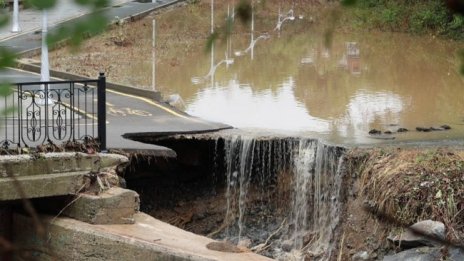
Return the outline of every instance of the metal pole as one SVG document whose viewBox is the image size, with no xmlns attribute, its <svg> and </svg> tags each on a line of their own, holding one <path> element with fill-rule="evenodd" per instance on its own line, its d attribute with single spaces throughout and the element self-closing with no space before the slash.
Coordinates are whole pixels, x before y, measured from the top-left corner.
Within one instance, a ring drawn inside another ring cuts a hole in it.
<svg viewBox="0 0 464 261">
<path fill-rule="evenodd" d="M 47 11 L 43 9 L 42 22 L 42 33 L 41 64 L 41 81 L 50 81 L 49 62 L 48 47 L 46 39 L 47 35 L 48 27 L 48 22 Z"/>
<path fill-rule="evenodd" d="M 19 0 L 14 0 L 13 7 L 13 23 L 12 27 L 11 32 L 16 33 L 20 32 L 21 30 L 19 23 Z"/>
<path fill-rule="evenodd" d="M 253 45 L 254 39 L 254 14 L 253 3 L 252 5 L 252 13 L 251 30 L 251 45 L 252 43 L 251 50 L 251 60 L 255 59 L 254 58 L 254 43 Z"/>
<path fill-rule="evenodd" d="M 106 138 L 106 78 L 103 71 L 99 73 L 97 88 L 98 102 L 97 100 L 98 118 L 98 138 L 100 142 L 100 151 L 104 153 L 107 149 Z"/>
<path fill-rule="evenodd" d="M 211 34 L 215 33 L 214 32 L 214 0 L 211 0 Z M 210 71 L 213 69 L 214 65 L 214 43 L 213 41 L 211 48 L 211 67 Z M 214 72 L 211 76 L 211 85 L 213 88 L 214 80 Z"/>
<path fill-rule="evenodd" d="M 44 8 L 42 15 L 42 35 L 41 58 L 41 75 L 40 82 L 46 82 L 50 81 L 49 62 L 48 46 L 46 41 L 48 29 L 48 19 L 47 12 Z M 41 84 L 40 87 L 44 95 L 44 99 L 39 99 L 37 104 L 44 105 L 50 105 L 54 104 L 54 101 L 48 97 L 48 86 L 45 86 L 45 84 Z"/>
<path fill-rule="evenodd" d="M 156 52 L 156 45 L 155 41 L 156 37 L 156 22 L 154 18 L 152 24 L 153 29 L 152 36 L 153 37 L 152 42 L 152 82 L 153 91 L 156 92 Z"/>
</svg>

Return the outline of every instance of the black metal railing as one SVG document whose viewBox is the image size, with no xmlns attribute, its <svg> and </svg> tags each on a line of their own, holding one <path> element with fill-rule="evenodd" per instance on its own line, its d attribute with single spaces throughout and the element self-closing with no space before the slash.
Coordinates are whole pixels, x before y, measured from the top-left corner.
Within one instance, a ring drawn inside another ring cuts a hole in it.
<svg viewBox="0 0 464 261">
<path fill-rule="evenodd" d="M 25 147 L 34 147 L 49 144 L 92 143 L 97 145 L 100 150 L 106 150 L 106 78 L 101 72 L 97 80 L 53 81 L 43 82 L 26 82 L 13 84 L 13 93 L 0 99 L 0 108 L 4 111 L 0 125 L 0 145 L 5 149 L 9 149 Z"/>
</svg>

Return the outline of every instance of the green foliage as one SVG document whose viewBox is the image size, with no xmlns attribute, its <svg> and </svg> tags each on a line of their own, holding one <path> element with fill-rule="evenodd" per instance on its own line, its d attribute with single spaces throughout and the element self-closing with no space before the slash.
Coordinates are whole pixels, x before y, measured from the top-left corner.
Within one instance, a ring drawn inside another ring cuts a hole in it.
<svg viewBox="0 0 464 261">
<path fill-rule="evenodd" d="M 0 83 L 0 97 L 2 97 L 9 96 L 12 92 L 11 86 L 7 83 Z"/>
<path fill-rule="evenodd" d="M 240 22 L 241 20 L 244 24 L 248 24 L 251 20 L 252 13 L 252 9 L 250 1 L 246 0 L 241 0 L 237 6 L 236 7 L 238 19 L 239 18 Z"/>
<path fill-rule="evenodd" d="M 100 12 L 96 12 L 91 15 L 88 19 L 79 23 L 68 26 L 64 26 L 59 28 L 55 33 L 48 35 L 47 39 L 48 45 L 53 45 L 63 40 L 69 39 L 69 44 L 74 48 L 78 48 L 84 39 L 87 37 L 93 36 L 99 33 L 103 32 L 107 25 L 107 21 L 105 17 Z"/>
<path fill-rule="evenodd" d="M 221 27 L 216 29 L 208 38 L 206 42 L 205 50 L 206 52 L 210 51 L 214 44 L 218 39 L 227 39 L 233 31 L 233 21 L 232 17 L 226 17 L 225 22 Z M 252 12 L 252 8 L 250 0 L 241 0 L 236 6 L 235 8 L 238 19 L 240 21 L 244 24 L 249 24 L 251 20 Z"/>
<path fill-rule="evenodd" d="M 430 3 L 418 4 L 414 12 L 411 16 L 410 26 L 412 31 L 421 33 L 432 30 L 439 32 L 442 32 L 446 30 L 447 24 L 452 16 L 450 12 L 446 8 L 442 2 L 434 2 L 436 1 Z"/>
<path fill-rule="evenodd" d="M 69 39 L 71 46 L 76 47 L 82 42 L 85 37 L 99 33 L 103 31 L 107 25 L 107 21 L 101 10 L 109 4 L 109 0 L 74 0 L 77 4 L 87 6 L 91 8 L 93 12 L 89 19 L 76 23 L 69 27 L 64 28 L 64 27 L 58 29 L 57 33 L 47 36 L 47 43 L 52 44 L 65 39 Z M 0 47 L 0 70 L 5 69 L 3 68 L 14 66 L 16 61 L 16 54 L 5 47 Z M 25 0 L 25 4 L 26 6 L 40 10 L 45 10 L 53 8 L 56 4 L 58 0 Z M 6 83 L 0 83 L 0 97 L 5 97 L 11 94 L 11 87 Z M 3 27 L 7 25 L 10 17 L 0 9 L 0 27 Z M 0 112 L 3 116 L 13 112 L 15 108 L 1 108 Z M 4 6 L 5 0 L 0 0 L 0 7 Z"/>
<path fill-rule="evenodd" d="M 56 0 L 27 0 L 26 2 L 26 6 L 27 5 L 34 8 L 42 10 L 45 9 L 49 9 L 56 5 Z"/>
<path fill-rule="evenodd" d="M 0 27 L 6 26 L 8 23 L 10 19 L 10 17 L 8 13 L 3 13 L 0 9 Z"/>
<path fill-rule="evenodd" d="M 463 74 L 464 76 L 464 50 L 461 50 L 458 54 L 460 61 L 460 66 L 459 70 L 462 76 Z"/>
<path fill-rule="evenodd" d="M 103 8 L 109 5 L 109 1 L 107 0 L 75 0 L 76 3 L 84 6 L 88 6 L 92 7 L 96 9 Z"/>
<path fill-rule="evenodd" d="M 217 32 L 214 32 L 208 36 L 206 43 L 205 52 L 207 52 L 211 50 L 213 46 L 217 39 L 218 39 L 219 35 Z"/>
<path fill-rule="evenodd" d="M 341 0 L 341 4 L 344 6 L 354 6 L 356 4 L 357 0 Z"/>
<path fill-rule="evenodd" d="M 391 31 L 400 31 L 421 34 L 430 33 L 436 35 L 442 35 L 454 39 L 464 39 L 464 34 L 463 30 L 464 20 L 460 15 L 454 14 L 447 7 L 444 1 L 440 0 L 429 0 L 425 1 L 413 0 L 357 0 L 352 11 L 355 17 L 354 25 L 369 29 L 377 29 Z"/>
<path fill-rule="evenodd" d="M 14 66 L 15 64 L 16 55 L 4 47 L 0 47 L 0 69 L 2 68 Z"/>
<path fill-rule="evenodd" d="M 101 32 L 106 28 L 107 20 L 101 9 L 109 5 L 109 0 L 74 0 L 76 4 L 87 6 L 91 8 L 93 12 L 88 19 L 67 26 L 59 27 L 56 32 L 47 36 L 47 44 L 52 45 L 62 40 L 69 39 L 70 46 L 76 48 L 81 44 L 85 37 L 93 36 Z M 16 57 L 15 54 L 5 48 L 0 48 L 0 69 L 14 65 Z M 41 10 L 52 9 L 56 4 L 58 0 L 26 0 L 25 4 L 33 8 Z M 9 16 L 1 14 L 0 19 L 0 27 L 8 25 Z"/>
</svg>

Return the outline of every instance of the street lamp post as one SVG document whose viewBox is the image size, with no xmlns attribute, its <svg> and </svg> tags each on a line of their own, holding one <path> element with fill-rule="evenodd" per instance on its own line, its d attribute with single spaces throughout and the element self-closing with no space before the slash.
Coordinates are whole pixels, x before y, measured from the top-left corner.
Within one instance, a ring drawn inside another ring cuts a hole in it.
<svg viewBox="0 0 464 261">
<path fill-rule="evenodd" d="M 48 15 L 45 9 L 42 12 L 42 35 L 41 58 L 41 75 L 40 82 L 46 82 L 50 81 L 49 57 L 48 51 L 48 47 L 46 37 L 47 39 L 48 25 Z M 47 84 L 41 84 L 40 87 L 45 97 L 37 102 L 42 105 L 50 105 L 54 104 L 54 101 L 48 97 L 48 88 Z"/>
<path fill-rule="evenodd" d="M 47 42 L 46 40 L 48 28 L 48 18 L 47 11 L 43 9 L 42 16 L 42 36 L 41 57 L 41 81 L 49 81 L 50 79 L 49 65 L 48 48 Z"/>
<path fill-rule="evenodd" d="M 152 24 L 152 31 L 153 29 L 152 35 L 153 39 L 152 40 L 152 82 L 153 80 L 152 84 L 153 90 L 155 93 L 156 89 L 156 45 L 155 41 L 156 37 L 156 23 L 155 19 L 153 19 Z"/>
<path fill-rule="evenodd" d="M 214 0 L 211 0 L 211 34 L 215 33 L 214 32 Z M 210 71 L 212 71 L 214 67 L 214 41 L 211 46 L 211 64 Z M 214 85 L 214 74 L 212 74 L 211 77 L 211 87 L 215 86 Z"/>
<path fill-rule="evenodd" d="M 21 30 L 19 23 L 19 0 L 14 0 L 13 7 L 13 23 L 12 27 L 11 32 L 16 33 L 20 32 Z"/>
</svg>

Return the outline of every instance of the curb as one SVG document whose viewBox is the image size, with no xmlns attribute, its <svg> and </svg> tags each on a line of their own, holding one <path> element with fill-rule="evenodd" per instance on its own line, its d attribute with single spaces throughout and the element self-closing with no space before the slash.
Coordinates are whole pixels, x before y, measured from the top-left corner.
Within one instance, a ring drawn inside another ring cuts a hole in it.
<svg viewBox="0 0 464 261">
<path fill-rule="evenodd" d="M 156 91 L 140 89 L 131 86 L 127 86 L 119 84 L 114 83 L 106 82 L 106 87 L 109 89 L 129 94 L 143 97 L 152 99 L 156 101 L 161 102 L 162 101 L 160 92 Z M 98 77 L 92 78 L 76 75 L 69 73 L 54 70 L 50 70 L 50 76 L 63 79 L 74 80 L 94 80 Z M 18 62 L 15 67 L 23 70 L 38 73 L 40 73 L 40 66 L 36 65 Z"/>
<path fill-rule="evenodd" d="M 159 9 L 165 8 L 178 3 L 183 2 L 186 0 L 175 0 L 173 1 L 159 5 L 155 7 L 150 8 L 146 10 L 135 14 L 124 18 L 121 20 L 138 20 L 150 14 L 150 13 Z"/>
</svg>

